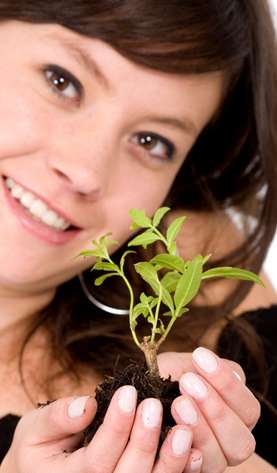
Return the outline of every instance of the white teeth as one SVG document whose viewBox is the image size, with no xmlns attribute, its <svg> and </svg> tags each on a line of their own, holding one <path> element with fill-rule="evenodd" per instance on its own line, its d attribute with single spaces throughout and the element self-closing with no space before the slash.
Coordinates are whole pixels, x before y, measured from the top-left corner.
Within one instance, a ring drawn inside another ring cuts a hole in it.
<svg viewBox="0 0 277 473">
<path fill-rule="evenodd" d="M 54 212 L 50 210 L 47 211 L 47 212 L 42 215 L 41 220 L 46 224 L 52 226 L 54 225 L 57 217 L 57 214 Z"/>
<path fill-rule="evenodd" d="M 37 198 L 30 192 L 26 191 L 20 186 L 14 182 L 12 178 L 7 178 L 5 181 L 6 186 L 10 191 L 13 197 L 19 201 L 37 220 L 40 220 L 47 225 L 61 231 L 65 230 L 70 227 L 70 223 L 66 221 L 54 211 L 49 208 L 44 202 Z"/>
<path fill-rule="evenodd" d="M 43 202 L 38 199 L 36 199 L 31 205 L 29 209 L 32 214 L 37 217 L 41 219 L 44 213 L 47 212 L 48 208 L 47 207 Z"/>
<path fill-rule="evenodd" d="M 11 178 L 7 178 L 5 182 L 7 187 L 8 188 L 10 189 L 14 187 L 15 183 L 14 182 Z"/>
<path fill-rule="evenodd" d="M 25 207 L 29 209 L 31 205 L 34 201 L 35 199 L 34 195 L 29 192 L 23 192 L 19 200 L 20 200 L 21 204 Z"/>
<path fill-rule="evenodd" d="M 18 198 L 18 199 L 22 196 L 24 192 L 22 188 L 19 186 L 15 184 L 13 188 L 11 188 L 11 193 L 14 198 Z"/>
</svg>

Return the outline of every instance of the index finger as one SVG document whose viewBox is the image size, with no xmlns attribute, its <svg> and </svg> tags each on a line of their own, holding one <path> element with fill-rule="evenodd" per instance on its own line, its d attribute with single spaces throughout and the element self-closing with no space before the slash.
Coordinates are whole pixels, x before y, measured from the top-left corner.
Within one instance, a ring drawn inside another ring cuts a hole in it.
<svg viewBox="0 0 277 473">
<path fill-rule="evenodd" d="M 226 360 L 222 359 L 206 348 L 200 347 L 192 353 L 193 365 L 197 372 L 201 374 L 220 395 L 226 403 L 241 419 L 249 428 L 255 425 L 260 415 L 260 405 L 258 401 L 251 391 L 244 383 L 236 371 L 234 372 L 232 365 L 226 362 Z"/>
</svg>

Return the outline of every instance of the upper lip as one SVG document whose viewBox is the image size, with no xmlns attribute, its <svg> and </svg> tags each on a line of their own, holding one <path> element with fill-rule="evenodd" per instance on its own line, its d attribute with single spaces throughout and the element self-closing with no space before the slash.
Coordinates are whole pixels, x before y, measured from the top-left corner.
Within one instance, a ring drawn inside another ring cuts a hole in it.
<svg viewBox="0 0 277 473">
<path fill-rule="evenodd" d="M 80 225 L 78 225 L 76 221 L 70 217 L 63 211 L 59 209 L 56 205 L 53 205 L 49 199 L 42 196 L 28 187 L 28 186 L 22 184 L 13 178 L 11 177 L 14 181 L 14 182 L 22 187 L 27 191 L 31 193 L 36 196 L 39 200 L 43 201 L 49 208 L 55 212 L 70 224 L 78 229 L 81 229 Z M 7 177 L 9 176 L 4 176 Z"/>
</svg>

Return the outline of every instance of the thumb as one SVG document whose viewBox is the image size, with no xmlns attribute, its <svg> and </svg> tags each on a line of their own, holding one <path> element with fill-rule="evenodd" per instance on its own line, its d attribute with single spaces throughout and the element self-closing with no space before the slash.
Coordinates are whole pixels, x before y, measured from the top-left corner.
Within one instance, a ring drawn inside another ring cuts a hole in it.
<svg viewBox="0 0 277 473">
<path fill-rule="evenodd" d="M 190 352 L 185 353 L 177 352 L 165 352 L 158 355 L 158 364 L 160 373 L 162 378 L 167 378 L 171 376 L 172 381 L 178 381 L 184 372 L 189 371 L 195 371 L 192 360 L 192 356 Z"/>
<path fill-rule="evenodd" d="M 18 441 L 23 442 L 29 446 L 34 446 L 39 444 L 61 440 L 73 434 L 79 433 L 87 427 L 92 420 L 96 412 L 97 406 L 95 399 L 89 396 L 83 396 L 81 397 L 72 397 L 60 399 L 42 407 L 36 409 L 24 415 L 18 424 L 15 432 L 14 441 Z"/>
<path fill-rule="evenodd" d="M 188 352 L 165 352 L 158 355 L 158 364 L 160 373 L 162 378 L 167 378 L 171 376 L 172 381 L 178 381 L 184 372 L 190 371 L 197 372 L 192 358 L 192 353 Z M 240 376 L 241 380 L 245 383 L 245 374 L 240 365 L 234 361 L 223 358 L 224 361 L 229 368 L 236 372 L 236 374 Z"/>
</svg>

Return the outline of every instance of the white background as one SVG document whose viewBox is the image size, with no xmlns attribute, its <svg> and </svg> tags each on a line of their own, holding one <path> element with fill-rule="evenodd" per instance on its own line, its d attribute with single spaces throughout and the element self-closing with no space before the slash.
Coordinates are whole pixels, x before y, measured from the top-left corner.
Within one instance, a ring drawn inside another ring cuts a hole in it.
<svg viewBox="0 0 277 473">
<path fill-rule="evenodd" d="M 270 278 L 273 284 L 277 291 L 277 269 L 276 265 L 277 261 L 277 232 L 276 235 L 271 245 L 265 261 L 264 268 L 266 272 Z M 277 25 L 277 0 L 269 0 L 272 6 L 276 27 Z M 276 134 L 277 132 L 277 123 L 276 125 Z M 276 92 L 277 90 L 277 83 L 276 85 Z M 276 158 L 277 160 L 277 155 Z M 277 181 L 276 184 L 277 186 Z"/>
</svg>

